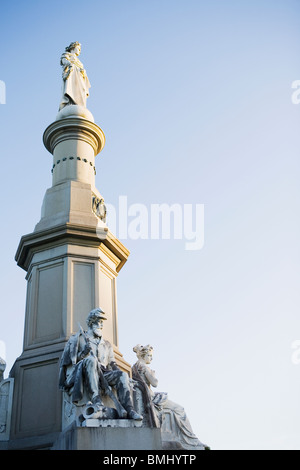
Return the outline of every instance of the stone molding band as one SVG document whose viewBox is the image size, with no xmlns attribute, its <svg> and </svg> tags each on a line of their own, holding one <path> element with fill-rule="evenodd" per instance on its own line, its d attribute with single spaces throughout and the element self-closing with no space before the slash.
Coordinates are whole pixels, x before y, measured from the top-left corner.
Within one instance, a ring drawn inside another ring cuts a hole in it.
<svg viewBox="0 0 300 470">
<path fill-rule="evenodd" d="M 34 253 L 39 250 L 46 247 L 61 245 L 67 243 L 74 245 L 99 247 L 103 244 L 116 258 L 116 272 L 119 272 L 127 260 L 130 253 L 128 249 L 104 226 L 103 232 L 95 227 L 84 226 L 71 223 L 66 223 L 52 228 L 35 232 L 22 236 L 15 256 L 18 266 L 27 271 L 28 271 Z"/>
<path fill-rule="evenodd" d="M 52 154 L 53 154 L 55 147 L 60 143 L 67 140 L 82 140 L 87 143 L 93 148 L 95 156 L 101 152 L 105 144 L 105 136 L 101 128 L 94 123 L 85 119 L 74 118 L 67 118 L 55 121 L 46 128 L 43 135 L 43 142 L 47 150 Z"/>
<path fill-rule="evenodd" d="M 52 174 L 53 172 L 53 171 L 57 165 L 58 165 L 62 162 L 64 162 L 68 160 L 76 160 L 81 161 L 85 163 L 89 163 L 90 166 L 93 167 L 94 174 L 96 175 L 96 169 L 92 162 L 88 161 L 86 158 L 76 157 L 71 156 L 69 157 L 65 157 L 56 161 L 57 162 L 53 164 L 51 171 Z"/>
</svg>

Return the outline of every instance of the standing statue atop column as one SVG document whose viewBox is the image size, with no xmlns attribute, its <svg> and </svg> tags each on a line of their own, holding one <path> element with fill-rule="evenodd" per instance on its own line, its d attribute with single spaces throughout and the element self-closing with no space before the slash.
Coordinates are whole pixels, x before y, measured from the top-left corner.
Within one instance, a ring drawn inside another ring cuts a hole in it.
<svg viewBox="0 0 300 470">
<path fill-rule="evenodd" d="M 69 46 L 65 48 L 65 53 L 62 54 L 60 63 L 63 68 L 62 76 L 63 80 L 62 98 L 60 103 L 59 110 L 63 109 L 66 105 L 77 105 L 86 107 L 86 101 L 89 94 L 90 83 L 83 65 L 78 58 L 81 51 L 81 44 L 78 42 L 72 42 Z"/>
<path fill-rule="evenodd" d="M 139 421 L 144 418 L 134 410 L 131 395 L 130 379 L 127 373 L 120 370 L 115 361 L 113 350 L 111 343 L 102 337 L 103 320 L 106 320 L 105 314 L 99 307 L 91 311 L 87 318 L 87 323 L 88 329 L 86 332 L 80 327 L 79 332 L 71 336 L 65 347 L 61 360 L 59 383 L 60 388 L 67 392 L 71 396 L 72 402 L 76 405 L 85 405 L 90 402 L 93 406 L 95 412 L 99 411 L 99 413 L 106 410 L 102 398 L 106 395 L 112 399 L 115 405 L 119 418 L 125 418 Z M 110 387 L 114 387 L 117 393 L 117 399 L 112 391 Z"/>
<path fill-rule="evenodd" d="M 168 399 L 168 394 L 164 392 L 158 392 L 154 393 L 150 386 L 157 387 L 158 381 L 155 375 L 155 371 L 151 370 L 149 366 L 152 360 L 153 352 L 153 348 L 149 345 L 143 346 L 139 344 L 132 349 L 137 355 L 138 360 L 132 368 L 133 379 L 140 383 L 144 384 L 147 404 L 148 409 L 156 414 L 161 424 L 163 441 L 165 436 L 166 441 L 169 440 L 169 444 L 173 449 L 174 442 L 178 441 L 181 448 L 195 450 L 203 450 L 207 447 L 201 443 L 193 432 L 189 421 L 186 415 L 184 408 Z M 167 413 L 171 419 L 165 420 Z"/>
</svg>

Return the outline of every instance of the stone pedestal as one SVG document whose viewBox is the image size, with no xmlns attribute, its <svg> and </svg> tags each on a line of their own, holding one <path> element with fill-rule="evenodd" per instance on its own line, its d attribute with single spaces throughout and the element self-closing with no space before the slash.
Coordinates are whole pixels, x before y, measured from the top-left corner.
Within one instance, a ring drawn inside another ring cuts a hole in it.
<svg viewBox="0 0 300 470">
<path fill-rule="evenodd" d="M 85 328 L 85 321 L 89 310 L 99 306 L 106 312 L 108 319 L 105 323 L 104 336 L 113 344 L 117 362 L 122 369 L 130 373 L 130 366 L 123 358 L 118 348 L 118 333 L 116 279 L 130 252 L 109 230 L 103 218 L 95 209 L 95 198 L 100 201 L 103 197 L 95 187 L 95 158 L 104 146 L 105 138 L 102 130 L 91 120 L 64 112 L 64 119 L 58 119 L 47 128 L 44 134 L 44 145 L 53 154 L 52 175 L 52 187 L 47 190 L 43 202 L 40 220 L 32 233 L 22 237 L 16 254 L 17 264 L 27 272 L 27 293 L 23 352 L 14 365 L 10 376 L 14 378 L 14 392 L 10 439 L 12 448 L 32 447 L 52 444 L 62 429 L 62 392 L 58 389 L 59 362 L 66 342 L 70 335 L 78 330 L 78 322 Z"/>
<path fill-rule="evenodd" d="M 160 429 L 156 428 L 148 428 L 136 427 L 130 425 L 131 421 L 123 420 L 127 426 L 115 426 L 79 427 L 74 423 L 61 434 L 53 446 L 53 450 L 162 450 L 162 445 L 161 440 Z"/>
</svg>

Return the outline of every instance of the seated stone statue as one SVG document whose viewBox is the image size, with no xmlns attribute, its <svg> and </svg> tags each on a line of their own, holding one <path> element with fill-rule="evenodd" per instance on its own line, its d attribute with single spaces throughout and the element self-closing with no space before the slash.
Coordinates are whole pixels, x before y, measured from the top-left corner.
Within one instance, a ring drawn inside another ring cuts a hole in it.
<svg viewBox="0 0 300 470">
<path fill-rule="evenodd" d="M 61 360 L 59 382 L 60 388 L 70 394 L 73 403 L 79 406 L 91 402 L 95 409 L 101 410 L 105 409 L 102 399 L 104 395 L 108 395 L 114 402 L 119 418 L 125 418 L 137 420 L 141 420 L 144 418 L 134 410 L 131 395 L 130 380 L 128 374 L 120 370 L 115 361 L 112 345 L 102 337 L 103 320 L 106 320 L 105 314 L 99 307 L 90 312 L 87 318 L 87 323 L 88 329 L 85 333 L 81 327 L 79 332 L 71 336 L 65 347 Z M 113 387 L 117 393 L 117 399 L 110 388 Z"/>
<path fill-rule="evenodd" d="M 177 441 L 180 448 L 195 450 L 204 450 L 206 446 L 200 442 L 193 432 L 189 421 L 186 415 L 184 408 L 168 399 L 168 394 L 164 392 L 158 392 L 154 393 L 151 387 L 157 387 L 158 381 L 155 375 L 155 371 L 151 370 L 148 365 L 152 362 L 153 350 L 151 345 L 143 346 L 139 344 L 132 349 L 136 353 L 138 360 L 132 368 L 133 378 L 135 381 L 144 385 L 144 393 L 148 402 L 146 406 L 150 415 L 150 420 L 153 426 L 157 427 L 157 418 L 161 424 L 162 430 L 162 438 L 170 441 L 170 448 L 172 448 L 171 440 Z M 166 414 L 172 415 L 172 426 L 165 420 Z M 172 429 L 168 429 L 169 425 Z"/>
</svg>

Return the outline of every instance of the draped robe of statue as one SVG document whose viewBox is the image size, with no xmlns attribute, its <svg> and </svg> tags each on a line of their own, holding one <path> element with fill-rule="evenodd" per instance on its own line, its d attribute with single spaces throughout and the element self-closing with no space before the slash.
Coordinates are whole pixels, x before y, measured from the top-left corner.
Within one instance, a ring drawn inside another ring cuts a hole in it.
<svg viewBox="0 0 300 470">
<path fill-rule="evenodd" d="M 161 423 L 163 423 L 164 417 L 164 413 L 167 411 L 173 415 L 176 426 L 176 433 L 181 444 L 184 449 L 197 450 L 195 449 L 203 450 L 205 446 L 200 442 L 194 433 L 183 407 L 168 399 L 168 394 L 164 392 L 153 392 L 151 385 L 156 386 L 157 384 L 157 380 L 155 376 L 155 372 L 148 367 L 143 361 L 138 360 L 132 368 L 133 379 L 144 384 L 146 391 L 147 389 L 146 399 L 148 402 L 147 407 L 152 421 L 156 421 L 152 414 L 155 414 Z"/>
<path fill-rule="evenodd" d="M 63 80 L 62 95 L 61 104 L 60 102 L 59 110 L 63 109 L 67 105 L 77 105 L 81 106 L 86 107 L 86 101 L 89 94 L 90 83 L 83 65 L 76 54 L 71 52 L 65 52 L 61 57 L 61 64 L 63 67 L 63 72 L 62 76 Z"/>
</svg>

